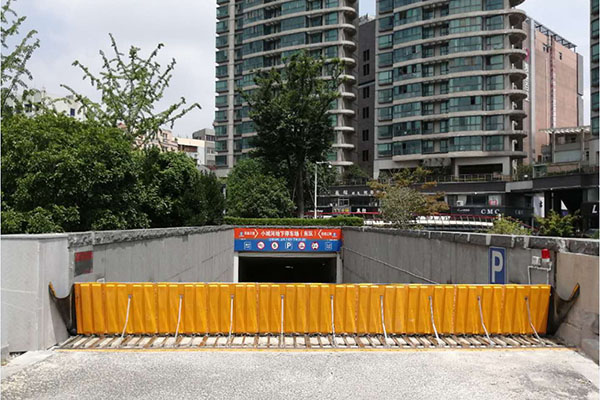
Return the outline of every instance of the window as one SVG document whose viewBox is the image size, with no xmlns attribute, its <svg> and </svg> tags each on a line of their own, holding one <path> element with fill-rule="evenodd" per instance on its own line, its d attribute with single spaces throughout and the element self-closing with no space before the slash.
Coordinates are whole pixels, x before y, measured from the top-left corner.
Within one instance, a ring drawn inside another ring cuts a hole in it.
<svg viewBox="0 0 600 400">
<path fill-rule="evenodd" d="M 221 96 L 216 96 L 215 101 L 215 105 L 218 107 L 222 106 L 227 105 L 227 95 L 219 95 Z"/>
<path fill-rule="evenodd" d="M 423 84 L 422 89 L 422 96 L 430 96 L 434 95 L 435 84 Z"/>
<path fill-rule="evenodd" d="M 439 123 L 439 132 L 442 133 L 447 133 L 449 130 L 448 124 L 448 120 L 441 120 Z"/>
<path fill-rule="evenodd" d="M 287 2 L 281 5 L 281 15 L 284 15 L 291 14 L 303 11 L 306 11 L 306 1 L 304 0 L 297 0 L 293 1 Z"/>
<path fill-rule="evenodd" d="M 227 61 L 228 57 L 227 56 L 227 51 L 225 50 L 221 50 L 216 52 L 216 62 L 222 62 Z"/>
<path fill-rule="evenodd" d="M 394 155 L 404 155 L 421 154 L 421 140 L 414 140 L 412 141 L 398 142 L 394 143 Z"/>
<path fill-rule="evenodd" d="M 393 61 L 393 52 L 389 52 L 387 53 L 383 53 L 378 55 L 378 63 L 379 67 L 384 67 L 392 65 Z"/>
<path fill-rule="evenodd" d="M 377 111 L 379 112 L 378 119 L 381 121 L 387 120 L 391 120 L 392 118 L 392 107 L 384 107 L 386 108 L 381 108 Z"/>
<path fill-rule="evenodd" d="M 281 30 L 282 31 L 292 30 L 297 29 L 304 28 L 305 26 L 305 21 L 306 21 L 305 17 L 293 17 L 295 18 L 290 18 L 282 20 L 280 24 Z"/>
<path fill-rule="evenodd" d="M 419 7 L 413 8 L 408 10 L 399 12 L 394 15 L 394 25 L 397 26 L 402 25 L 413 22 L 420 21 L 422 18 L 422 9 Z"/>
<path fill-rule="evenodd" d="M 392 130 L 393 126 L 391 125 L 388 125 L 384 126 L 380 126 L 378 127 L 377 136 L 378 139 L 388 139 L 392 137 Z"/>
<path fill-rule="evenodd" d="M 392 71 L 383 71 L 378 73 L 378 82 L 381 84 L 388 84 L 392 82 Z"/>
<path fill-rule="evenodd" d="M 480 76 L 472 76 L 470 77 L 454 78 L 449 80 L 449 92 L 473 91 L 482 90 L 483 88 L 483 78 Z"/>
<path fill-rule="evenodd" d="M 422 46 L 420 45 L 414 45 L 416 46 L 411 46 L 395 49 L 394 48 L 393 55 L 394 62 L 401 62 L 417 58 L 421 58 Z"/>
<path fill-rule="evenodd" d="M 215 111 L 215 121 L 226 121 L 227 119 L 227 111 L 225 110 Z"/>
<path fill-rule="evenodd" d="M 416 64 L 397 68 L 394 69 L 394 81 L 399 81 L 407 79 L 417 78 L 422 76 L 421 69 L 421 64 Z"/>
<path fill-rule="evenodd" d="M 362 153 L 362 161 L 365 162 L 369 161 L 369 151 L 367 150 L 363 150 Z"/>
<path fill-rule="evenodd" d="M 385 12 L 392 11 L 394 7 L 394 1 L 392 0 L 381 0 L 378 2 L 379 8 L 379 13 L 383 13 Z"/>
<path fill-rule="evenodd" d="M 499 131 L 504 130 L 504 116 L 500 115 L 495 115 L 497 116 L 490 116 L 486 117 L 485 130 L 488 131 Z"/>
<path fill-rule="evenodd" d="M 393 28 L 394 24 L 394 17 L 392 16 L 387 16 L 379 19 L 379 32 L 390 30 Z"/>
<path fill-rule="evenodd" d="M 398 123 L 394 125 L 394 137 L 412 135 L 418 135 L 422 133 L 422 128 L 421 121 L 410 121 Z"/>
<path fill-rule="evenodd" d="M 218 48 L 224 46 L 228 44 L 228 36 L 218 36 L 216 40 L 216 47 Z"/>
<path fill-rule="evenodd" d="M 308 35 L 308 39 L 309 43 L 313 44 L 314 43 L 321 43 L 322 41 L 322 33 L 320 32 L 314 32 L 316 33 L 311 33 Z"/>
<path fill-rule="evenodd" d="M 364 141 L 368 141 L 369 139 L 369 131 L 370 130 L 366 129 L 362 131 L 362 140 Z"/>
<path fill-rule="evenodd" d="M 435 54 L 435 50 L 433 46 L 429 47 L 423 47 L 423 53 L 422 57 L 425 58 L 433 57 Z"/>
<path fill-rule="evenodd" d="M 486 29 L 489 30 L 500 30 L 504 28 L 504 18 L 501 14 L 497 16 L 487 17 L 486 20 Z"/>
<path fill-rule="evenodd" d="M 427 141 L 422 141 L 422 153 L 425 154 L 429 154 L 434 153 L 434 141 L 430 140 L 425 140 Z"/>
<path fill-rule="evenodd" d="M 457 117 L 448 119 L 449 130 L 450 132 L 465 131 L 472 131 L 481 130 L 482 120 L 482 116 L 468 116 L 464 117 Z"/>
<path fill-rule="evenodd" d="M 490 76 L 486 77 L 486 89 L 489 90 L 503 90 L 504 88 L 504 76 L 502 75 L 496 75 L 494 76 Z"/>
<path fill-rule="evenodd" d="M 338 47 L 334 46 L 332 46 L 324 49 L 324 54 L 325 58 L 336 58 L 338 55 Z"/>
<path fill-rule="evenodd" d="M 363 67 L 363 75 L 369 75 L 370 71 L 370 64 L 364 64 Z"/>
<path fill-rule="evenodd" d="M 449 7 L 449 14 L 459 14 L 471 12 L 476 11 L 482 11 L 482 0 L 451 0 Z"/>
<path fill-rule="evenodd" d="M 425 77 L 431 77 L 435 75 L 435 66 L 433 65 L 424 65 L 422 68 L 422 76 Z"/>
<path fill-rule="evenodd" d="M 391 47 L 393 43 L 393 37 L 391 34 L 389 35 L 378 36 L 378 45 L 379 49 L 383 49 Z"/>
<path fill-rule="evenodd" d="M 363 61 L 369 61 L 370 57 L 370 50 L 368 49 L 364 51 L 363 52 Z"/>
<path fill-rule="evenodd" d="M 480 31 L 482 26 L 482 17 L 471 17 L 469 18 L 465 18 L 453 20 L 449 21 L 449 33 L 452 34 L 467 32 L 474 31 Z"/>
<path fill-rule="evenodd" d="M 402 30 L 394 32 L 393 36 L 393 40 L 394 44 L 418 40 L 422 38 L 422 29 L 419 25 L 419 27 L 415 27 Z"/>
<path fill-rule="evenodd" d="M 227 151 L 227 142 L 226 140 L 224 141 L 216 141 L 215 144 L 215 150 L 219 152 L 223 151 Z"/>
<path fill-rule="evenodd" d="M 474 37 L 467 37 L 449 40 L 449 53 L 468 52 L 473 51 L 477 51 L 482 49 L 482 38 L 478 36 Z"/>
<path fill-rule="evenodd" d="M 280 46 L 283 47 L 288 47 L 297 46 L 305 43 L 306 36 L 305 33 L 298 33 L 296 34 L 286 35 L 281 37 L 280 42 Z"/>
<path fill-rule="evenodd" d="M 364 119 L 369 118 L 369 107 L 363 107 L 362 110 L 362 118 Z"/>
<path fill-rule="evenodd" d="M 493 56 L 487 56 L 486 59 L 486 69 L 489 70 L 503 69 L 504 67 L 504 56 L 502 55 L 495 55 Z"/>
<path fill-rule="evenodd" d="M 364 98 L 369 98 L 370 96 L 370 87 L 364 87 L 362 91 L 363 97 Z"/>
<path fill-rule="evenodd" d="M 325 8 L 334 8 L 339 6 L 339 0 L 325 0 Z"/>
<path fill-rule="evenodd" d="M 486 37 L 486 49 L 490 50 L 503 49 L 504 47 L 504 36 L 502 35 L 498 35 L 494 36 Z"/>
<path fill-rule="evenodd" d="M 332 30 L 329 30 L 324 32 L 324 40 L 325 42 L 334 41 L 338 40 L 338 30 L 334 30 L 336 29 Z"/>
<path fill-rule="evenodd" d="M 379 144 L 377 145 L 377 149 L 378 157 L 390 157 L 392 154 L 392 144 L 390 143 L 385 143 L 383 144 Z"/>
<path fill-rule="evenodd" d="M 434 104 L 432 103 L 423 103 L 422 108 L 422 115 L 432 115 L 435 113 Z"/>
<path fill-rule="evenodd" d="M 449 101 L 449 112 L 454 112 L 471 111 L 482 110 L 482 96 L 470 96 L 468 97 L 461 97 L 451 98 Z"/>
<path fill-rule="evenodd" d="M 454 58 L 449 60 L 448 67 L 450 73 L 460 72 L 464 71 L 475 70 L 482 70 L 483 66 L 482 57 L 476 56 L 472 57 L 464 57 Z"/>
<path fill-rule="evenodd" d="M 394 99 L 401 99 L 420 96 L 422 92 L 422 83 L 415 83 L 407 85 L 399 86 L 394 87 Z"/>
<path fill-rule="evenodd" d="M 225 155 L 218 155 L 216 156 L 215 157 L 215 165 L 218 167 L 227 166 L 227 156 Z"/>
<path fill-rule="evenodd" d="M 599 19 L 595 19 L 591 24 L 591 37 L 594 38 L 598 38 L 599 36 L 599 24 L 600 20 Z"/>
<path fill-rule="evenodd" d="M 500 110 L 504 109 L 504 96 L 500 95 L 495 95 L 497 96 L 490 96 L 486 98 L 486 110 Z"/>
<path fill-rule="evenodd" d="M 485 9 L 488 10 L 494 10 L 503 9 L 504 7 L 504 0 L 486 0 L 485 5 Z"/>
<path fill-rule="evenodd" d="M 226 77 L 228 76 L 228 72 L 227 65 L 223 65 L 221 66 L 217 66 L 216 69 L 216 76 L 217 78 Z"/>
<path fill-rule="evenodd" d="M 416 116 L 421 115 L 421 102 L 415 102 L 411 103 L 407 103 L 393 106 L 393 114 L 394 118 L 404 118 L 412 116 Z"/>
<path fill-rule="evenodd" d="M 384 89 L 378 91 L 378 102 L 381 104 L 387 103 L 392 101 L 393 99 L 393 89 Z"/>
<path fill-rule="evenodd" d="M 485 150 L 488 151 L 500 151 L 504 150 L 504 137 L 502 136 L 487 136 L 486 139 Z"/>
<path fill-rule="evenodd" d="M 434 133 L 434 122 L 432 121 L 425 121 L 423 122 L 423 126 L 422 133 L 425 134 L 430 134 Z"/>
<path fill-rule="evenodd" d="M 449 139 L 449 152 L 458 151 L 482 151 L 482 136 L 466 136 L 464 137 L 457 137 Z"/>
<path fill-rule="evenodd" d="M 338 22 L 338 13 L 330 13 L 326 15 L 325 14 L 324 21 L 325 25 L 330 25 L 337 24 Z"/>
<path fill-rule="evenodd" d="M 228 21 L 221 21 L 217 23 L 216 28 L 217 33 L 222 33 L 228 30 Z"/>
<path fill-rule="evenodd" d="M 215 136 L 227 136 L 227 126 L 225 125 L 221 125 L 219 126 L 215 126 L 214 130 L 215 132 Z"/>
<path fill-rule="evenodd" d="M 216 90 L 217 92 L 226 91 L 228 88 L 228 81 L 224 80 L 225 81 L 217 81 L 216 84 Z"/>
<path fill-rule="evenodd" d="M 447 94 L 449 90 L 449 86 L 447 81 L 445 82 L 441 82 L 439 87 L 440 89 L 440 94 Z"/>
<path fill-rule="evenodd" d="M 447 153 L 448 151 L 448 140 L 446 139 L 440 141 L 440 153 Z"/>
</svg>

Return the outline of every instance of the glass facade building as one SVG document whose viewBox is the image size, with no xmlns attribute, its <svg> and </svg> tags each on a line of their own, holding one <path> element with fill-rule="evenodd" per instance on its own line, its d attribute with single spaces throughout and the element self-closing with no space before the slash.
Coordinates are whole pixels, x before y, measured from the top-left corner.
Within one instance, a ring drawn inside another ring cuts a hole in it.
<svg viewBox="0 0 600 400">
<path fill-rule="evenodd" d="M 305 51 L 310 55 L 327 59 L 339 58 L 345 63 L 344 82 L 339 88 L 341 96 L 329 112 L 336 136 L 327 158 L 332 164 L 340 167 L 351 165 L 354 151 L 356 82 L 357 14 L 358 0 L 217 0 L 216 77 L 216 111 L 214 125 L 216 140 L 216 163 L 218 175 L 226 175 L 236 161 L 247 157 L 252 148 L 252 138 L 256 133 L 249 115 L 248 107 L 239 94 L 239 89 L 252 90 L 256 71 L 281 66 L 286 58 L 300 51 Z M 323 76 L 328 75 L 325 67 Z"/>
<path fill-rule="evenodd" d="M 599 88 L 600 85 L 599 80 L 600 47 L 599 42 L 599 0 L 590 0 L 591 7 L 590 30 L 590 54 L 591 60 L 590 64 L 591 68 L 591 130 L 593 135 L 598 136 L 599 132 L 599 99 L 600 95 Z"/>
<path fill-rule="evenodd" d="M 513 167 L 527 155 L 523 150 L 523 140 L 527 135 L 523 122 L 526 115 L 522 105 L 528 94 L 523 85 L 527 75 L 523 68 L 528 53 L 522 47 L 527 34 L 523 26 L 526 16 L 524 12 L 514 8 L 521 0 L 377 0 L 377 56 L 376 97 L 375 176 L 402 168 L 410 168 L 422 165 L 446 174 L 460 175 L 481 174 L 510 174 Z"/>
</svg>

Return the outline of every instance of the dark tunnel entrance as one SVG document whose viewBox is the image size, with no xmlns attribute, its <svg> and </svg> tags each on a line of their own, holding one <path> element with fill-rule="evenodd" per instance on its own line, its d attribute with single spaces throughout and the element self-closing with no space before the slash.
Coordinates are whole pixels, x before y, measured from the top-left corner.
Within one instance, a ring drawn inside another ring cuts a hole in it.
<svg viewBox="0 0 600 400">
<path fill-rule="evenodd" d="M 262 282 L 285 283 L 336 283 L 336 257 L 251 257 L 239 256 L 239 282 Z"/>
</svg>

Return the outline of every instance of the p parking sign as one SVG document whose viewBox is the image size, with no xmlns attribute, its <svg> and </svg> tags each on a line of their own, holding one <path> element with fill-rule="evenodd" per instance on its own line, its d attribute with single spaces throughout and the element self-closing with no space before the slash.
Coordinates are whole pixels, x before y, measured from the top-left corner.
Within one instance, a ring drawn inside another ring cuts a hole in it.
<svg viewBox="0 0 600 400">
<path fill-rule="evenodd" d="M 507 284 L 507 268 L 506 249 L 498 247 L 490 247 L 488 252 L 489 268 L 489 280 L 490 284 Z"/>
</svg>

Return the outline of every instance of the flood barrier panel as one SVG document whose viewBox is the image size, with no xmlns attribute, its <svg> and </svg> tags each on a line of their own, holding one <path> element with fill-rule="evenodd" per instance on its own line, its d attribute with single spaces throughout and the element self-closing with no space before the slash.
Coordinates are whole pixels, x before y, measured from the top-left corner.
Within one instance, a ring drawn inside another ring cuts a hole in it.
<svg viewBox="0 0 600 400">
<path fill-rule="evenodd" d="M 546 332 L 550 292 L 550 285 L 437 285 L 403 284 L 378 285 L 370 284 L 281 284 L 259 283 L 75 283 L 75 302 L 77 329 L 79 334 L 131 334 L 204 334 L 231 333 L 266 334 L 292 333 L 307 334 L 320 333 L 375 334 L 386 334 L 434 334 L 434 326 L 439 334 L 484 334 L 486 328 L 489 334 L 529 334 Z"/>
</svg>

